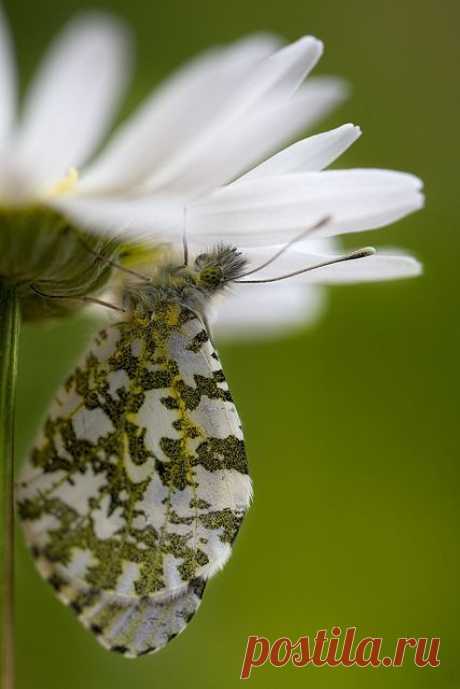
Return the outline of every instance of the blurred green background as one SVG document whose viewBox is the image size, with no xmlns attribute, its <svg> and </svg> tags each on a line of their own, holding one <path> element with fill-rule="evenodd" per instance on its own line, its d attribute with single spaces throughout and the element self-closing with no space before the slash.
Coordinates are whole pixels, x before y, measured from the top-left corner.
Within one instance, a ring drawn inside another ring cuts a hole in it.
<svg viewBox="0 0 460 689">
<path fill-rule="evenodd" d="M 459 687 L 458 515 L 459 291 L 460 210 L 458 185 L 459 39 L 460 5 L 457 0 L 336 0 L 265 2 L 261 0 L 151 2 L 147 0 L 115 0 L 98 4 L 128 19 L 137 34 L 138 68 L 128 104 L 129 109 L 178 63 L 212 43 L 232 40 L 252 30 L 273 30 L 292 40 L 307 32 L 324 39 L 327 51 L 316 73 L 340 74 L 354 84 L 352 99 L 321 126 L 321 130 L 349 121 L 361 124 L 365 136 L 340 160 L 340 167 L 367 166 L 410 170 L 425 179 L 428 208 L 384 231 L 350 239 L 347 244 L 400 245 L 415 253 L 425 264 L 425 276 L 414 281 L 330 289 L 328 312 L 317 326 L 281 340 L 223 346 L 221 354 L 244 422 L 255 489 L 255 501 L 226 570 L 211 582 L 203 607 L 187 631 L 159 654 L 131 662 L 105 652 L 86 634 L 36 574 L 21 541 L 18 545 L 18 689 L 117 689 L 237 687 L 247 634 L 296 637 L 324 627 L 356 625 L 360 635 L 384 635 L 388 652 L 397 636 L 441 636 L 441 667 L 419 670 L 409 662 L 401 669 L 261 668 L 249 680 L 256 687 L 335 689 L 364 688 L 445 689 Z M 22 346 L 18 420 L 18 461 L 25 453 L 53 390 L 83 346 L 93 326 L 86 320 L 25 331 Z M 22 77 L 26 80 L 50 37 L 73 12 L 87 5 L 76 0 L 11 0 L 5 3 L 16 37 Z"/>
</svg>

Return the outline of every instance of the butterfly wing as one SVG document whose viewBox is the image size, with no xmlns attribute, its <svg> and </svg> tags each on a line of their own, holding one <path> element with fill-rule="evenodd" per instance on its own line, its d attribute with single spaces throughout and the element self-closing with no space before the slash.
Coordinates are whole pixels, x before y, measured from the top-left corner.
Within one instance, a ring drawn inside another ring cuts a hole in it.
<svg viewBox="0 0 460 689">
<path fill-rule="evenodd" d="M 159 649 L 186 626 L 199 604 L 206 581 L 225 564 L 250 501 L 251 489 L 240 423 L 216 353 L 200 320 L 192 312 L 176 304 L 160 303 L 148 318 L 136 315 L 99 333 L 84 359 L 57 396 L 41 436 L 22 475 L 18 489 L 18 505 L 26 536 L 41 573 L 52 583 L 61 599 L 75 610 L 83 624 L 94 631 L 103 645 L 131 657 Z"/>
<path fill-rule="evenodd" d="M 59 599 L 73 610 L 82 624 L 95 635 L 100 644 L 107 649 L 131 658 L 149 654 L 159 650 L 184 630 L 199 608 L 207 580 L 198 577 L 188 582 L 183 592 L 141 597 L 113 593 L 86 585 L 79 579 L 63 578 L 46 558 L 35 552 L 36 564 L 39 571 L 54 589 Z"/>
</svg>

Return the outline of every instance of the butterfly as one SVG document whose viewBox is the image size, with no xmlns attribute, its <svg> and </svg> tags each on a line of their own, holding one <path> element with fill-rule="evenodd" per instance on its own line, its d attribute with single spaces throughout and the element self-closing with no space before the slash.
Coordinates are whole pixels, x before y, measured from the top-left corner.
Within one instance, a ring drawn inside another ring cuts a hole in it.
<svg viewBox="0 0 460 689">
<path fill-rule="evenodd" d="M 209 302 L 218 291 L 250 274 L 245 257 L 234 247 L 220 245 L 196 257 L 191 265 L 170 261 L 160 267 L 154 277 L 125 283 L 122 300 L 124 316 L 99 332 L 80 363 L 57 394 L 39 438 L 22 473 L 17 490 L 18 513 L 39 572 L 104 647 L 130 658 L 157 652 L 186 627 L 198 609 L 208 580 L 225 565 L 251 500 L 252 490 L 241 424 L 212 339 L 206 315 Z"/>
</svg>

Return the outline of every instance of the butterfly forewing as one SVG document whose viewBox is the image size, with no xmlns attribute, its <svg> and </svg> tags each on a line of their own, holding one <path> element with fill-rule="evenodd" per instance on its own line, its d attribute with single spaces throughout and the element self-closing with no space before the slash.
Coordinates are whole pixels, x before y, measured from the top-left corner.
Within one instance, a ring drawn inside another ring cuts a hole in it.
<svg viewBox="0 0 460 689">
<path fill-rule="evenodd" d="M 107 328 L 96 337 L 83 361 L 56 396 L 41 436 L 22 475 L 18 491 L 18 504 L 26 535 L 40 571 L 51 582 L 62 600 L 73 607 L 84 625 L 93 630 L 103 645 L 132 657 L 157 650 L 184 628 L 199 605 L 206 580 L 224 565 L 250 500 L 251 490 L 240 422 L 216 353 L 199 318 L 183 306 L 159 301 L 153 313 L 135 313 L 128 319 Z"/>
</svg>

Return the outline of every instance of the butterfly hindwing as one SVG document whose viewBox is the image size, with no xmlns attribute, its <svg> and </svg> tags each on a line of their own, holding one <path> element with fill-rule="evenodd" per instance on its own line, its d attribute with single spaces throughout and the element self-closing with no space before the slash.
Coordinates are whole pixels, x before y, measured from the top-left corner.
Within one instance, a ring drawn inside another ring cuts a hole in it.
<svg viewBox="0 0 460 689">
<path fill-rule="evenodd" d="M 199 605 L 206 580 L 225 564 L 250 500 L 251 487 L 240 423 L 217 355 L 200 320 L 191 311 L 174 303 L 159 302 L 152 314 L 137 313 L 99 333 L 83 360 L 60 391 L 18 486 L 18 504 L 27 539 L 42 574 L 52 583 L 62 601 L 74 608 L 83 624 L 94 632 L 103 645 L 131 657 L 155 651 L 184 629 Z"/>
</svg>

